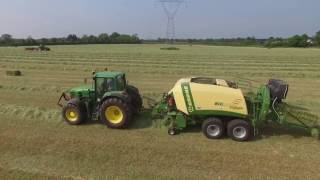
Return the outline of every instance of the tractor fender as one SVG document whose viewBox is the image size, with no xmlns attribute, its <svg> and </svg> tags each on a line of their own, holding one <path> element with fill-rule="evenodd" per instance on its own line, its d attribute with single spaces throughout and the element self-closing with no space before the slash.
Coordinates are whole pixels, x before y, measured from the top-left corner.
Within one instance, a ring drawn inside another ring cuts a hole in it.
<svg viewBox="0 0 320 180">
<path fill-rule="evenodd" d="M 80 101 L 77 99 L 72 99 L 68 101 L 67 104 L 71 104 L 75 106 L 79 106 L 80 105 Z"/>
<path fill-rule="evenodd" d="M 84 108 L 86 108 L 87 110 L 85 103 L 78 99 L 75 98 L 70 100 L 66 103 L 69 104 L 79 107 Z"/>
<path fill-rule="evenodd" d="M 86 113 L 89 113 L 90 109 L 89 110 L 88 104 L 78 99 L 75 98 L 70 100 L 66 103 L 69 104 L 70 106 L 70 104 L 75 106 L 79 108 Z"/>
<path fill-rule="evenodd" d="M 130 96 L 126 96 L 121 94 L 113 94 L 115 95 L 107 96 L 106 96 L 101 100 L 100 105 L 102 105 L 102 103 L 106 101 L 108 99 L 112 98 L 116 98 L 120 99 L 125 102 L 128 103 L 130 103 Z"/>
</svg>

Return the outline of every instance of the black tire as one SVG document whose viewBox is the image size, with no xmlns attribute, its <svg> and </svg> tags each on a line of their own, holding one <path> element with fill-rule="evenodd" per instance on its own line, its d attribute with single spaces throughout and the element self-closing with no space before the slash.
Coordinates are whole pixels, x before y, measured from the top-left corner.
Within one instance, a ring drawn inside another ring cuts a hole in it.
<svg viewBox="0 0 320 180">
<path fill-rule="evenodd" d="M 106 100 L 105 100 L 102 105 L 100 111 L 100 119 L 102 123 L 107 125 L 109 128 L 120 129 L 127 128 L 130 123 L 131 123 L 132 117 L 132 110 L 131 110 L 129 105 L 122 100 L 118 98 L 110 98 Z M 122 115 L 117 120 L 118 115 L 115 114 L 116 118 L 115 119 L 109 118 L 107 116 L 107 111 L 109 112 L 111 108 L 116 108 L 116 109 L 114 113 L 118 113 L 117 112 Z"/>
<path fill-rule="evenodd" d="M 68 103 L 68 104 L 64 106 L 62 110 L 62 114 L 64 121 L 71 125 L 78 125 L 84 122 L 85 122 L 86 118 L 87 118 L 86 111 L 85 107 L 79 103 L 78 104 L 74 104 Z"/>
<path fill-rule="evenodd" d="M 240 119 L 236 119 L 231 121 L 228 123 L 227 132 L 228 130 L 228 136 L 234 140 L 237 141 L 241 142 L 246 141 L 250 139 L 252 135 L 252 129 L 253 129 L 250 123 L 245 120 Z"/>
<path fill-rule="evenodd" d="M 220 119 L 216 118 L 207 118 L 202 124 L 202 131 L 205 136 L 209 139 L 220 139 L 225 133 L 225 128 L 224 124 Z"/>
<path fill-rule="evenodd" d="M 138 114 L 141 110 L 143 105 L 143 101 L 141 97 L 138 89 L 133 86 L 130 86 L 130 88 L 128 88 L 128 92 L 131 98 L 131 103 L 133 110 L 133 112 L 134 114 Z"/>
<path fill-rule="evenodd" d="M 169 128 L 168 130 L 168 134 L 172 136 L 179 134 L 179 131 L 175 128 Z"/>
</svg>

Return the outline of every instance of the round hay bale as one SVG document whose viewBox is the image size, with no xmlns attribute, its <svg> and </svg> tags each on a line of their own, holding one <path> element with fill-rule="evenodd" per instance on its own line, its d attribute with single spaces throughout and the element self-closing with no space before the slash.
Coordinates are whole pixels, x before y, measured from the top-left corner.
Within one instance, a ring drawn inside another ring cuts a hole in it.
<svg viewBox="0 0 320 180">
<path fill-rule="evenodd" d="M 12 70 L 10 71 L 6 71 L 6 75 L 9 76 L 22 76 L 22 72 L 19 70 Z"/>
</svg>

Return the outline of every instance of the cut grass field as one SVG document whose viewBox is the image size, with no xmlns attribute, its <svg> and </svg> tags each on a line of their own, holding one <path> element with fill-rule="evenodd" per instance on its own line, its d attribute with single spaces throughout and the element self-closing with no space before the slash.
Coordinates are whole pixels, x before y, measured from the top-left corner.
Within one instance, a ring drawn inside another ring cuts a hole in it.
<svg viewBox="0 0 320 180">
<path fill-rule="evenodd" d="M 69 126 L 61 120 L 60 111 L 56 104 L 61 92 L 69 88 L 83 84 L 83 79 L 90 76 L 92 70 L 101 70 L 105 68 L 126 72 L 130 84 L 136 85 L 144 96 L 157 97 L 171 88 L 177 79 L 187 76 L 206 76 L 230 79 L 248 78 L 255 80 L 254 84 L 264 84 L 269 78 L 278 78 L 286 80 L 290 85 L 288 99 L 289 103 L 305 107 L 319 116 L 320 108 L 320 49 L 275 49 L 232 47 L 192 46 L 178 46 L 181 50 L 173 51 L 159 50 L 165 45 L 85 45 L 81 46 L 52 46 L 52 52 L 27 52 L 22 48 L 0 48 L 0 179 L 151 179 L 249 179 L 320 179 L 320 142 L 303 132 L 269 127 L 263 130 L 262 135 L 249 142 L 237 143 L 227 138 L 220 140 L 208 140 L 200 132 L 200 128 L 195 127 L 175 137 L 168 136 L 166 130 L 154 128 L 147 112 L 141 114 L 129 130 L 111 130 L 98 123 L 91 123 L 79 126 Z M 21 77 L 7 76 L 5 72 L 9 70 L 19 70 L 23 73 Z"/>
</svg>

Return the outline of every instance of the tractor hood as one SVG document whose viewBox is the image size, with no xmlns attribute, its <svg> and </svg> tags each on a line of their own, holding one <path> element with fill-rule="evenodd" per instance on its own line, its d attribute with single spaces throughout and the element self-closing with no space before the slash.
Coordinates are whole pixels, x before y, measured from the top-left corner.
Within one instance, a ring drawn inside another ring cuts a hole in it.
<svg viewBox="0 0 320 180">
<path fill-rule="evenodd" d="M 83 92 L 94 91 L 91 85 L 83 85 L 85 86 L 81 86 L 77 87 L 67 90 L 67 92 L 72 93 Z"/>
<path fill-rule="evenodd" d="M 83 97 L 92 97 L 94 93 L 94 90 L 91 85 L 84 85 L 86 86 L 81 86 L 70 89 L 69 90 L 65 92 L 70 98 L 75 98 L 79 99 Z"/>
</svg>

